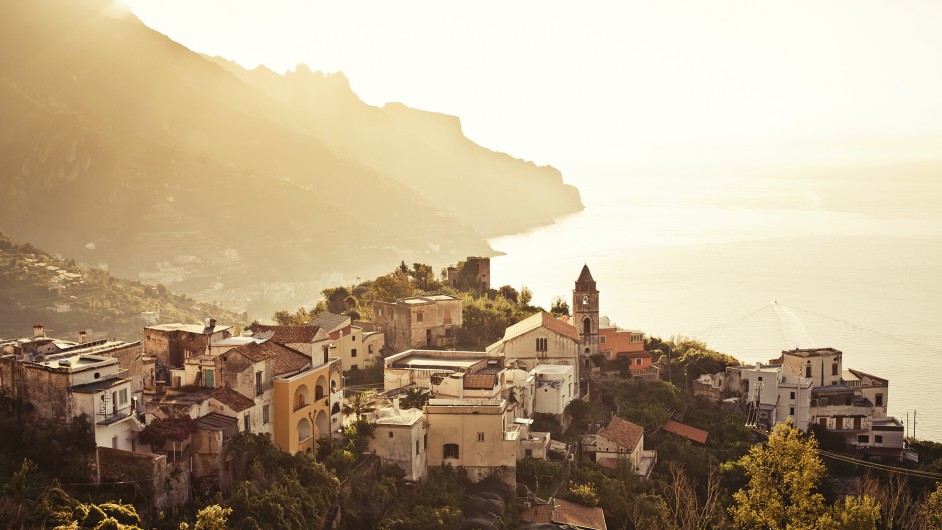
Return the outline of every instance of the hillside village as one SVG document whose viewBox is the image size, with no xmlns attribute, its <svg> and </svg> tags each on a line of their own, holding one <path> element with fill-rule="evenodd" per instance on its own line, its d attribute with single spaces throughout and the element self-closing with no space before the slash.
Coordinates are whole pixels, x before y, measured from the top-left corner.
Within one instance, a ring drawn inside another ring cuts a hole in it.
<svg viewBox="0 0 942 530">
<path fill-rule="evenodd" d="M 661 447 L 720 447 L 739 459 L 752 441 L 762 440 L 776 424 L 788 423 L 804 431 L 822 428 L 861 458 L 902 466 L 920 459 L 904 437 L 902 422 L 888 415 L 889 380 L 844 367 L 843 352 L 832 348 L 785 350 L 767 365 L 743 366 L 690 361 L 689 369 L 699 371 L 679 393 L 661 381 L 672 381 L 670 357 L 641 331 L 620 329 L 600 312 L 600 290 L 587 265 L 574 281 L 569 315 L 539 310 L 505 328 L 502 336 L 480 349 L 462 349 L 463 299 L 454 289 L 459 281 L 457 268 L 447 269 L 444 280 L 448 290 L 373 302 L 370 321 L 325 311 L 303 324 L 252 324 L 242 330 L 209 317 L 202 324 L 174 323 L 148 325 L 137 342 L 88 338 L 83 331 L 70 338 L 49 336 L 38 323 L 27 337 L 1 340 L 0 385 L 5 395 L 27 405 L 30 425 L 62 424 L 83 416 L 89 419 L 95 448 L 92 483 L 115 484 L 134 478 L 148 483 L 146 504 L 161 512 L 221 493 L 228 496 L 248 475 L 243 437 L 264 434 L 281 453 L 318 455 L 340 477 L 338 496 L 310 527 L 356 527 L 349 521 L 363 521 L 356 483 L 370 483 L 396 466 L 399 480 L 415 489 L 460 469 L 474 494 L 463 502 L 464 528 L 502 528 L 511 520 L 524 527 L 606 529 L 621 516 L 592 502 L 577 502 L 580 468 L 616 473 L 640 489 L 655 469 L 676 478 L 677 454 L 651 448 L 650 439 L 669 440 Z M 489 259 L 469 257 L 462 270 L 472 291 L 491 292 Z M 698 421 L 664 403 L 685 403 L 684 393 L 738 426 Z M 624 408 L 666 391 L 678 393 L 635 415 Z M 342 465 L 330 462 L 335 447 L 344 447 L 349 461 Z M 556 471 L 539 474 L 539 465 Z"/>
</svg>

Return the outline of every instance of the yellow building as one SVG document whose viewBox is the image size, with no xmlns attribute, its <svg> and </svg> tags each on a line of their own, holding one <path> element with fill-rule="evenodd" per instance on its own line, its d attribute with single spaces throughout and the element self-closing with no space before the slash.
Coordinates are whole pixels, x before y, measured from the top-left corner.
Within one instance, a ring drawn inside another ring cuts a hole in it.
<svg viewBox="0 0 942 530">
<path fill-rule="evenodd" d="M 316 441 L 319 437 L 330 434 L 330 363 L 323 363 L 313 367 L 307 367 L 301 370 L 280 375 L 273 380 L 274 432 L 274 444 L 282 450 L 292 454 L 304 450 L 315 451 Z"/>
</svg>

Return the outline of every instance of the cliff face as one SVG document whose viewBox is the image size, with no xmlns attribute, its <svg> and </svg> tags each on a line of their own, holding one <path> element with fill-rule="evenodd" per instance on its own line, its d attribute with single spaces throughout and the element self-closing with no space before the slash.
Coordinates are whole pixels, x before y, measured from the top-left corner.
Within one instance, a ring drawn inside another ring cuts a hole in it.
<svg viewBox="0 0 942 530">
<path fill-rule="evenodd" d="M 381 110 L 360 102 L 341 75 L 326 76 L 302 68 L 288 76 L 218 65 L 154 32 L 132 17 L 107 17 L 93 0 L 4 3 L 0 9 L 0 178 L 6 201 L 0 212 L 0 228 L 15 237 L 88 262 L 106 261 L 117 273 L 130 276 L 181 254 L 197 258 L 197 275 L 234 282 L 300 278 L 325 269 L 369 273 L 407 256 L 433 261 L 491 252 L 482 237 L 528 228 L 581 208 L 576 190 L 562 184 L 559 174 L 477 146 L 463 137 L 457 119 L 391 105 Z M 515 197 L 513 206 L 494 208 L 494 197 Z M 239 250 L 239 260 L 220 258 L 230 249 Z M 528 204 L 526 197 L 542 193 L 548 196 Z"/>
</svg>

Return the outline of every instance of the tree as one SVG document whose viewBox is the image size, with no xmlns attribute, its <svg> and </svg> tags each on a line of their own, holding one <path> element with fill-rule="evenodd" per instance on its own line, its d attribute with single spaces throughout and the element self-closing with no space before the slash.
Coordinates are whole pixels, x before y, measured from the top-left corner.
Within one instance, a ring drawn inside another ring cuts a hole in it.
<svg viewBox="0 0 942 530">
<path fill-rule="evenodd" d="M 516 289 L 509 285 L 503 285 L 498 290 L 499 294 L 509 301 L 517 303 L 519 299 L 519 294 Z"/>
<path fill-rule="evenodd" d="M 819 527 L 840 530 L 877 530 L 877 523 L 880 519 L 880 508 L 868 495 L 861 498 L 846 497 L 843 503 L 837 502 L 832 508 L 830 514 L 824 516 L 819 522 Z"/>
<path fill-rule="evenodd" d="M 550 312 L 555 315 L 560 316 L 570 316 L 570 309 L 569 304 L 560 296 L 554 297 L 551 307 Z"/>
<path fill-rule="evenodd" d="M 411 387 L 406 390 L 406 395 L 401 400 L 401 407 L 407 409 L 413 408 L 420 409 L 429 401 L 429 393 L 420 388 L 416 387 Z"/>
<path fill-rule="evenodd" d="M 755 446 L 740 460 L 750 480 L 745 487 L 732 495 L 736 504 L 729 509 L 737 526 L 744 528 L 788 528 L 792 529 L 815 528 L 818 520 L 825 512 L 824 497 L 816 490 L 825 473 L 825 466 L 816 453 L 818 445 L 815 439 L 804 434 L 789 422 L 776 425 L 766 442 Z"/>
<path fill-rule="evenodd" d="M 695 482 L 682 466 L 671 462 L 669 466 L 670 480 L 662 485 L 662 496 L 665 500 L 673 525 L 680 530 L 696 530 L 706 528 L 714 528 L 722 526 L 723 520 L 723 513 L 719 503 L 721 474 L 718 468 L 712 468 L 707 478 L 707 483 L 702 502 L 698 496 Z"/>
<path fill-rule="evenodd" d="M 216 504 L 205 507 L 197 513 L 197 520 L 192 530 L 226 530 L 228 523 L 228 518 L 231 514 L 233 510 L 230 508 L 224 508 Z M 190 526 L 186 523 L 181 523 L 180 530 L 188 530 Z"/>
<path fill-rule="evenodd" d="M 533 291 L 525 285 L 521 287 L 519 294 L 519 302 L 521 306 L 528 306 L 532 300 L 533 296 Z"/>
<path fill-rule="evenodd" d="M 925 519 L 927 530 L 942 530 L 942 483 L 940 483 L 932 493 L 930 493 L 923 508 L 923 516 Z"/>
</svg>

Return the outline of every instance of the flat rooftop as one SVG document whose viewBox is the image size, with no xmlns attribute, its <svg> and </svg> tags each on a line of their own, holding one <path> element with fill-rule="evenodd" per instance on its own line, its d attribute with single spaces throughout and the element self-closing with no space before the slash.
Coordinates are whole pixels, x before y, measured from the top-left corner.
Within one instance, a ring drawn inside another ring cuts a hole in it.
<svg viewBox="0 0 942 530">
<path fill-rule="evenodd" d="M 161 331 L 182 331 L 195 334 L 209 334 L 229 330 L 233 326 L 217 325 L 211 328 L 201 324 L 192 324 L 172 323 L 170 324 L 163 324 L 148 326 L 144 329 L 149 329 Z"/>
<path fill-rule="evenodd" d="M 574 367 L 567 365 L 539 365 L 532 369 L 530 373 L 543 374 L 547 374 L 564 375 L 568 373 L 572 373 Z"/>
</svg>

